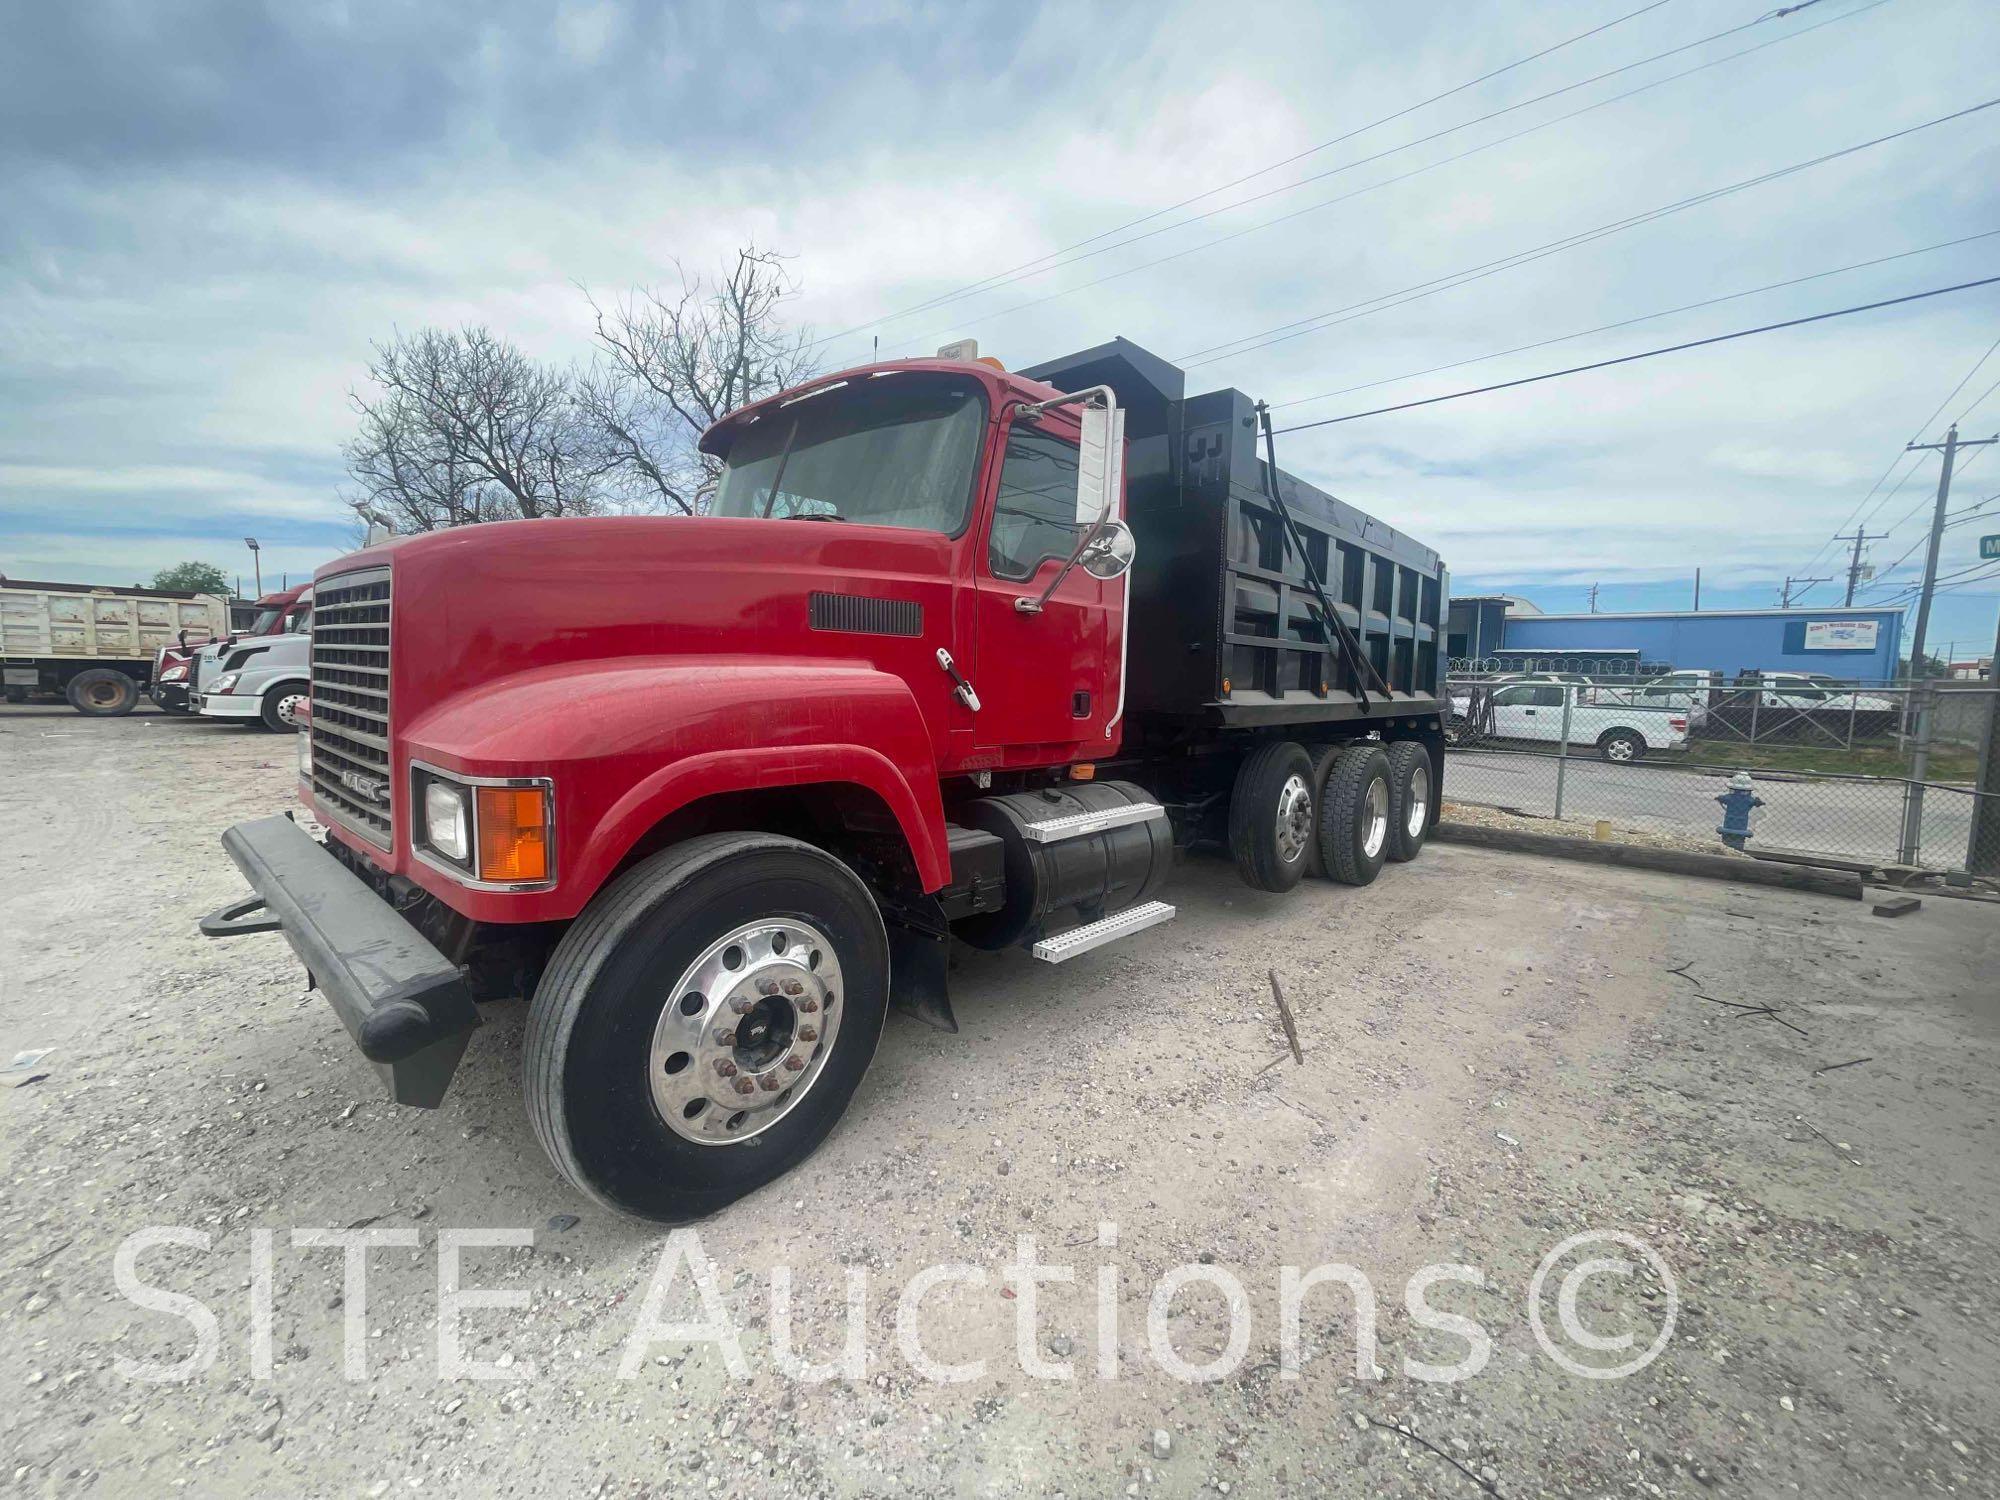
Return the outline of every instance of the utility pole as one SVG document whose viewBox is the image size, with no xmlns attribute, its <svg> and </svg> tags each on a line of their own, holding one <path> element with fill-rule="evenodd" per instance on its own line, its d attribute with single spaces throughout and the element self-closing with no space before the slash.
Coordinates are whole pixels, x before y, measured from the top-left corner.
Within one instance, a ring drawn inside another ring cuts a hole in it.
<svg viewBox="0 0 2000 1500">
<path fill-rule="evenodd" d="M 1597 605 L 1599 586 L 1594 582 L 1590 587 L 1588 601 L 1588 611 L 1594 615 L 1597 611 Z"/>
<path fill-rule="evenodd" d="M 1801 594 L 1806 588 L 1829 580 L 1825 577 L 1815 578 L 1798 578 L 1787 576 L 1781 591 L 1781 608 L 1790 608 L 1792 604 L 1792 596 L 1795 585 Z"/>
<path fill-rule="evenodd" d="M 1882 539 L 1887 533 L 1870 535 L 1860 526 L 1851 539 L 1843 534 L 1837 534 L 1834 541 L 1852 540 L 1854 544 L 1850 565 L 1847 571 L 1847 581 L 1844 606 L 1852 606 L 1854 595 L 1863 565 L 1861 561 L 1861 550 L 1866 541 Z"/>
<path fill-rule="evenodd" d="M 1701 568 L 1697 567 L 1694 571 L 1694 587 L 1693 610 L 1698 613 L 1700 609 L 1701 575 Z"/>
<path fill-rule="evenodd" d="M 1936 577 L 1940 546 L 1956 453 L 1963 449 L 1983 447 L 2000 441 L 2000 436 L 1961 442 L 1953 423 L 1943 444 L 1908 444 L 1905 451 L 1942 451 L 1943 458 L 1911 646 L 1911 681 L 1916 682 L 1924 668 L 1924 647 Z"/>
</svg>

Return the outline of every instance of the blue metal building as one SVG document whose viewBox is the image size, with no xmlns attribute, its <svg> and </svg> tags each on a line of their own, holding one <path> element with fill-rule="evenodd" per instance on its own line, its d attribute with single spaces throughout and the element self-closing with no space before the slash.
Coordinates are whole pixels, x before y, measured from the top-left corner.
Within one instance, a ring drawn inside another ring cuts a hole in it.
<svg viewBox="0 0 2000 1500">
<path fill-rule="evenodd" d="M 1900 654 L 1901 610 L 1879 608 L 1780 609 L 1578 614 L 1528 614 L 1510 609 L 1503 618 L 1501 648 L 1507 651 L 1637 651 L 1645 668 L 1711 669 L 1732 677 L 1744 671 L 1799 671 L 1869 682 L 1887 682 L 1895 677 Z"/>
</svg>

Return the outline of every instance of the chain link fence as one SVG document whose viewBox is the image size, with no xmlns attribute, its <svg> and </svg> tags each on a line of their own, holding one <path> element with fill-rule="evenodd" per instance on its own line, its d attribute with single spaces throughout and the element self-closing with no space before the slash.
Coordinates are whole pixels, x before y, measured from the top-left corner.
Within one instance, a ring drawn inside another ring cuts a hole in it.
<svg viewBox="0 0 2000 1500">
<path fill-rule="evenodd" d="M 2000 691 L 1984 684 L 1852 685 L 1800 678 L 1716 686 L 1665 678 L 1646 683 L 1592 680 L 1578 673 L 1450 677 L 1446 795 L 1449 801 L 1583 825 L 1600 837 L 1637 834 L 1691 848 L 1734 846 L 1816 853 L 1881 864 L 2000 875 L 2000 789 L 1990 763 Z"/>
</svg>

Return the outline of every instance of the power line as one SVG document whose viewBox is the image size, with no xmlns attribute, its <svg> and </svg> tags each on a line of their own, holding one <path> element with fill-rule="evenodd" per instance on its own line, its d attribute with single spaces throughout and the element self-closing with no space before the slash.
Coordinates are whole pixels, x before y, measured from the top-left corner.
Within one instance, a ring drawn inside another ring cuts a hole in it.
<svg viewBox="0 0 2000 1500">
<path fill-rule="evenodd" d="M 1186 368 L 1194 368 L 1325 330 L 1344 322 L 1381 310 L 1375 303 L 1396 306 L 1586 244 L 1694 207 L 1745 191 L 1994 107 L 2000 97 L 1884 135 L 1678 200 L 1490 262 L 1391 293 L 1299 319 L 1175 359 Z"/>
<path fill-rule="evenodd" d="M 1571 46 L 1668 4 L 1672 0 L 1652 0 L 1641 7 L 1431 96 L 1217 186 L 977 281 L 813 342 L 812 347 L 991 288 L 1006 278 L 1179 210 L 1328 149 Z M 1754 26 L 1781 13 L 1775 11 L 1746 24 Z"/>
<path fill-rule="evenodd" d="M 1751 21 L 1713 33 L 1690 42 L 1614 68 L 1609 69 L 1578 81 L 1547 91 L 1524 100 L 1495 109 L 1481 115 L 1351 161 L 1297 180 L 1279 187 L 1271 188 L 1189 216 L 1174 223 L 1158 227 L 1088 251 L 1082 255 L 1068 256 L 1068 250 L 1055 252 L 1039 259 L 1051 261 L 1046 265 L 1039 265 L 1035 262 L 1030 262 L 1009 272 L 1003 272 L 971 287 L 944 294 L 938 298 L 907 310 L 911 312 L 928 310 L 947 305 L 983 291 L 994 290 L 1036 277 L 1064 266 L 1074 265 L 1135 243 L 1199 223 L 1228 212 L 1284 194 L 1326 179 L 1442 139 L 1473 127 L 1534 106 L 1616 76 L 1695 49 L 1713 42 L 1749 29 L 1772 17 L 1767 15 Z M 1266 168 L 1206 193 L 1197 195 L 1172 208 L 1158 211 L 1121 228 L 1132 227 L 1163 215 L 1244 182 L 1275 169 L 1277 166 Z M 1821 22 L 1767 43 L 1732 54 L 1724 58 L 1714 59 L 1701 67 L 1711 66 L 1739 57 L 1798 35 L 1803 35 L 1831 22 Z M 1358 134 L 1371 127 L 1364 127 L 1347 135 L 1325 143 L 1276 165 L 1281 166 Z M 1112 230 L 1068 248 L 1076 249 L 1122 231 Z M 1687 74 L 1681 73 L 1645 86 L 1649 89 Z M 1590 107 L 1594 108 L 1631 96 L 1627 94 L 1603 101 Z M 1875 7 L 1869 4 L 1847 14 L 1852 15 Z M 1544 122 L 1544 125 L 1557 123 L 1574 115 L 1558 117 L 1556 121 Z M 1411 106 L 1412 111 L 1423 106 Z M 1701 71 L 1698 67 L 1687 72 Z M 1835 20 L 1847 18 L 1843 16 L 1831 19 Z M 1407 114 L 1411 110 L 1404 110 L 1401 114 Z M 1065 260 L 1056 257 L 1069 256 Z M 1887 0 L 1878 0 L 1879 4 Z M 1636 93 L 1645 90 L 1630 91 Z"/>
<path fill-rule="evenodd" d="M 1544 130 L 1675 81 L 1799 37 L 1886 4 L 1889 0 L 1873 0 L 1868 4 L 1767 42 L 1720 57 L 1564 114 L 1359 188 L 1156 258 L 1063 289 L 957 322 L 953 328 L 917 338 L 902 339 L 897 347 L 914 346 L 1032 308 L 1172 262 L 1399 183 Z"/>
<path fill-rule="evenodd" d="M 1853 514 L 1836 529 L 1835 536 L 1824 543 L 1808 562 L 1807 568 L 1813 566 L 1825 552 L 1827 547 L 1839 538 L 1839 533 L 1844 531 L 1858 520 L 1864 524 L 1882 509 L 1903 486 L 1921 465 L 1921 457 L 1915 458 L 1901 480 L 1864 518 L 1861 513 L 1894 471 L 1910 454 L 1907 445 L 1904 450 L 1898 453 L 1857 506 Z M 2000 347 L 2000 338 L 1996 338 L 1993 344 L 1989 345 L 1976 362 L 1918 426 L 1910 441 L 1914 442 L 1934 423 L 1939 415 L 1969 382 Z M 1996 386 L 1991 387 L 1960 416 L 1960 421 L 1989 396 L 1993 389 L 2000 388 L 2000 382 L 1996 382 Z M 1903 523 L 1899 522 L 1889 530 L 1894 530 Z"/>
<path fill-rule="evenodd" d="M 1736 340 L 1759 334 L 1815 323 L 2000 283 L 2000 276 L 1995 276 L 1722 334 L 1494 384 L 1278 429 L 1280 433 L 1296 432 L 1451 401 L 1636 362 L 1664 355 Z"/>
<path fill-rule="evenodd" d="M 1329 391 L 1271 404 L 1274 411 L 1458 368 L 1630 326 L 1802 284 L 2000 235 L 1998 229 L 1845 265 L 1641 315 L 1558 336 Z"/>
</svg>

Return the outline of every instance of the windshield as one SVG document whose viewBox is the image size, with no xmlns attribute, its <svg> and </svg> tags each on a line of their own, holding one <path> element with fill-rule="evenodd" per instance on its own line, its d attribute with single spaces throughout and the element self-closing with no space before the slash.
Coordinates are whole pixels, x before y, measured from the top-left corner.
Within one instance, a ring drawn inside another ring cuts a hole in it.
<svg viewBox="0 0 2000 1500">
<path fill-rule="evenodd" d="M 261 635 L 269 632 L 279 619 L 281 611 L 274 608 L 261 609 L 253 620 L 246 633 L 253 635 Z"/>
<path fill-rule="evenodd" d="M 964 526 L 985 415 L 977 383 L 889 377 L 853 382 L 772 410 L 740 432 L 729 450 L 713 513 L 727 517 L 820 518 L 956 533 Z"/>
</svg>

